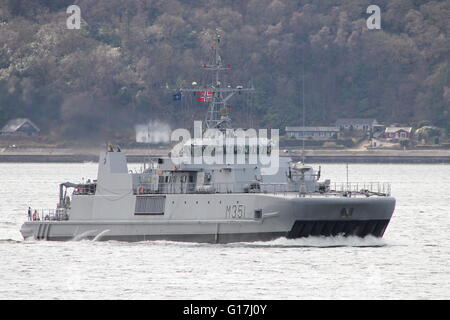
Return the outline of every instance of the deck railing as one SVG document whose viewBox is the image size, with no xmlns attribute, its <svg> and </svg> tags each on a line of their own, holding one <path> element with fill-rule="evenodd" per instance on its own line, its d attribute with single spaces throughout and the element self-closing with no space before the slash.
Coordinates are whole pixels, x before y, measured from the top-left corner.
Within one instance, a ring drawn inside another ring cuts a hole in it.
<svg viewBox="0 0 450 320">
<path fill-rule="evenodd" d="M 208 193 L 268 193 L 275 194 L 293 192 L 299 193 L 300 185 L 296 184 L 263 183 L 259 184 L 253 183 L 214 183 L 207 185 L 198 186 L 194 183 L 175 184 L 171 183 L 161 183 L 157 184 L 145 183 L 141 183 L 133 188 L 134 195 L 147 194 L 175 194 Z M 391 187 L 390 183 L 382 182 L 338 182 L 327 185 L 321 185 L 322 187 L 316 189 L 314 186 L 314 191 L 307 191 L 303 194 L 312 195 L 322 194 L 325 195 L 333 195 L 340 194 L 344 196 L 349 196 L 359 194 L 369 196 L 373 195 L 384 196 L 390 196 L 391 192 Z M 306 185 L 313 183 L 307 180 Z M 306 190 L 309 190 L 307 185 Z"/>
<path fill-rule="evenodd" d="M 350 193 L 376 194 L 390 196 L 391 194 L 391 184 L 386 182 L 335 182 L 330 184 L 330 191 L 333 192 L 345 193 L 352 192 Z"/>
<path fill-rule="evenodd" d="M 34 221 L 61 221 L 68 220 L 68 215 L 65 209 L 33 209 L 32 211 L 31 220 Z"/>
<path fill-rule="evenodd" d="M 299 193 L 300 187 L 298 184 L 278 184 L 264 183 L 260 184 L 254 183 L 216 183 L 208 185 L 204 185 L 199 188 L 193 183 L 188 183 L 181 185 L 167 183 L 155 185 L 148 183 L 142 183 L 134 187 L 133 191 L 135 195 L 163 194 L 204 193 L 252 193 L 277 194 L 292 194 L 300 196 L 343 196 L 347 197 L 358 196 L 391 196 L 391 187 L 390 183 L 382 182 L 336 182 L 325 185 L 320 183 L 321 188 L 313 192 Z M 64 221 L 69 219 L 66 208 L 58 208 L 56 209 L 32 209 L 31 221 Z"/>
</svg>

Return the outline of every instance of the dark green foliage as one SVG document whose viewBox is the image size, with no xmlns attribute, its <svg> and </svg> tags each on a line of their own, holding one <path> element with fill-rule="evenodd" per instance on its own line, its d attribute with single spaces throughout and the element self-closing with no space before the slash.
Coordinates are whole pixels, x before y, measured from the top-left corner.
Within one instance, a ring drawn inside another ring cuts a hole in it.
<svg viewBox="0 0 450 320">
<path fill-rule="evenodd" d="M 308 125 L 330 125 L 339 117 L 373 117 L 380 121 L 413 124 L 423 121 L 445 128 L 450 121 L 450 1 L 380 0 L 382 30 L 368 30 L 366 25 L 368 0 L 334 1 L 290 1 L 272 0 L 226 1 L 130 0 L 64 1 L 42 0 L 0 0 L 0 126 L 13 117 L 30 117 L 46 132 L 52 130 L 67 137 L 112 137 L 121 132 L 130 132 L 134 125 L 152 119 L 170 122 L 173 127 L 190 127 L 193 119 L 203 120 L 206 104 L 172 101 L 173 92 L 165 89 L 166 84 L 173 87 L 183 84 L 211 82 L 198 67 L 207 62 L 211 38 L 218 27 L 224 40 L 223 58 L 234 67 L 226 76 L 226 85 L 247 85 L 251 80 L 257 89 L 250 109 L 248 98 L 238 97 L 231 102 L 236 125 L 246 127 L 250 125 L 277 128 L 302 124 L 302 78 L 305 82 L 306 121 Z M 83 21 L 81 30 L 66 30 L 66 7 L 74 3 L 81 7 Z"/>
</svg>

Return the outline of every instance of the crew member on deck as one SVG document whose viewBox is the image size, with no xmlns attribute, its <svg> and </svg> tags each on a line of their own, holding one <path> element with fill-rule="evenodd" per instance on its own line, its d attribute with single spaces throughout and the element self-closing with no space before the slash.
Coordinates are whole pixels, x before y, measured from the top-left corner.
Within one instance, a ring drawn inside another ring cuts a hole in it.
<svg viewBox="0 0 450 320">
<path fill-rule="evenodd" d="M 28 209 L 28 220 L 31 221 L 32 219 L 32 211 L 30 206 Z"/>
</svg>

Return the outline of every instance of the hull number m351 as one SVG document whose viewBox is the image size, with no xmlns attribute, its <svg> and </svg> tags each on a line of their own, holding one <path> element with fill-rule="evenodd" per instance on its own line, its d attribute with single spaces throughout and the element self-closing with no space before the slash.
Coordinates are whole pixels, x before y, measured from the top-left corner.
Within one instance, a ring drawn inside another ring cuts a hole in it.
<svg viewBox="0 0 450 320">
<path fill-rule="evenodd" d="M 232 205 L 227 205 L 225 209 L 225 218 L 228 219 L 240 219 L 245 218 L 245 205 L 239 204 L 234 204 Z"/>
</svg>

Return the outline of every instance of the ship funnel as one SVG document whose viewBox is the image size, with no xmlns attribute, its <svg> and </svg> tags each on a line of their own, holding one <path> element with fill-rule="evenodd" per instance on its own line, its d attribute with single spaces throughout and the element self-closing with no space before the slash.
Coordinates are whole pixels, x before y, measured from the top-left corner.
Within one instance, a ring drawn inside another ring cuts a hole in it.
<svg viewBox="0 0 450 320">
<path fill-rule="evenodd" d="M 102 152 L 99 158 L 99 167 L 98 176 L 99 180 L 104 174 L 124 173 L 128 173 L 127 163 L 126 160 L 126 156 L 121 152 L 113 152 L 110 151 L 106 152 Z"/>
<path fill-rule="evenodd" d="M 116 151 L 101 152 L 99 159 L 97 183 L 96 195 L 115 193 L 120 194 L 128 193 L 132 188 L 132 179 L 128 172 L 126 157 L 124 153 Z"/>
</svg>

